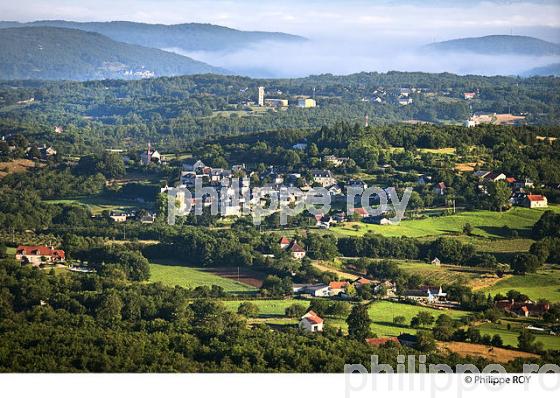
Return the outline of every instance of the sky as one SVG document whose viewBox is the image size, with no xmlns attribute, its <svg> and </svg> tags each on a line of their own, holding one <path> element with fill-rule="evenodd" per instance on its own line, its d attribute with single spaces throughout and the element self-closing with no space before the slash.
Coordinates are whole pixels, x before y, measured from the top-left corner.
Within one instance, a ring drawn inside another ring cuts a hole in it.
<svg viewBox="0 0 560 398">
<path fill-rule="evenodd" d="M 209 23 L 245 30 L 279 31 L 301 35 L 311 39 L 309 43 L 288 48 L 280 46 L 264 46 L 246 49 L 234 54 L 198 53 L 184 54 L 220 66 L 240 68 L 251 59 L 251 68 L 262 74 L 275 76 L 324 72 L 347 73 L 363 70 L 417 70 L 491 74 L 513 72 L 517 69 L 542 65 L 555 60 L 543 59 L 514 60 L 521 65 L 511 65 L 512 60 L 481 59 L 474 67 L 460 58 L 447 60 L 443 63 L 418 54 L 417 49 L 428 43 L 456 38 L 500 34 L 529 35 L 560 43 L 560 0 L 489 0 L 485 1 L 417 0 L 187 0 L 0 0 L 0 19 L 24 22 L 45 19 L 62 19 L 78 21 L 100 21 L 123 20 L 169 24 L 192 22 Z M 181 53 L 181 49 L 171 49 Z"/>
<path fill-rule="evenodd" d="M 201 22 L 217 24 L 245 30 L 264 30 L 283 31 L 313 37 L 337 36 L 342 33 L 358 37 L 368 34 L 375 34 L 439 40 L 462 36 L 473 30 L 486 34 L 504 34 L 542 31 L 540 35 L 549 39 L 553 28 L 557 36 L 560 25 L 560 0 L 489 1 L 389 0 L 195 0 L 0 0 L 0 18 L 4 20 L 30 21 L 41 19 L 63 19 L 81 21 L 92 21 L 128 20 L 141 22 L 170 24 L 189 22 Z"/>
</svg>

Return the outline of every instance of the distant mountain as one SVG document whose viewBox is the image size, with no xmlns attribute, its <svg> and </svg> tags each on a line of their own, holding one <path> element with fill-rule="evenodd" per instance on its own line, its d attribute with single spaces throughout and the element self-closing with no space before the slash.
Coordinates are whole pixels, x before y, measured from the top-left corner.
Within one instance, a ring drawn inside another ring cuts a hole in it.
<svg viewBox="0 0 560 398">
<path fill-rule="evenodd" d="M 225 51 L 234 50 L 264 41 L 287 42 L 297 42 L 307 40 L 299 36 L 276 32 L 242 31 L 221 26 L 208 24 L 190 23 L 173 25 L 151 24 L 122 21 L 106 22 L 77 22 L 58 20 L 51 21 L 38 21 L 27 23 L 22 23 L 5 21 L 0 23 L 0 28 L 7 28 L 31 26 L 43 26 L 78 29 L 85 31 L 100 33 L 116 41 L 163 49 L 170 48 L 179 48 L 186 51 Z"/>
<path fill-rule="evenodd" d="M 0 28 L 0 79 L 50 79 L 87 80 L 91 79 L 118 78 L 131 79 L 144 77 L 210 73 L 222 73 L 226 71 L 187 57 L 157 49 L 117 42 L 99 34 L 73 29 L 45 27 Z"/>
<path fill-rule="evenodd" d="M 522 76 L 530 77 L 533 76 L 560 76 L 560 63 L 554 63 L 556 64 L 552 64 L 540 67 L 533 68 L 523 73 L 522 72 Z"/>
<path fill-rule="evenodd" d="M 487 36 L 474 38 L 465 38 L 446 41 L 431 44 L 425 47 L 432 51 L 449 53 L 452 52 L 466 52 L 490 55 L 504 55 L 508 54 L 532 56 L 548 56 L 560 54 L 560 45 L 528 36 L 500 35 Z"/>
</svg>

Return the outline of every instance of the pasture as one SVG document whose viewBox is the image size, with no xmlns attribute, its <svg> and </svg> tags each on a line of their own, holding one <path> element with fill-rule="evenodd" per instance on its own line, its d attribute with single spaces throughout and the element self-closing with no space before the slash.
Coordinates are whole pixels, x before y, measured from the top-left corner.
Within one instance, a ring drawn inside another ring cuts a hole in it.
<svg viewBox="0 0 560 398">
<path fill-rule="evenodd" d="M 463 357 L 471 356 L 478 357 L 482 357 L 494 363 L 506 363 L 518 358 L 527 359 L 538 359 L 540 355 L 502 348 L 490 347 L 486 345 L 461 342 L 445 342 L 439 341 L 437 344 L 438 350 L 444 353 L 455 353 Z"/>
<path fill-rule="evenodd" d="M 361 236 L 369 232 L 386 236 L 433 237 L 444 235 L 462 235 L 463 226 L 468 223 L 473 226 L 473 235 L 488 238 L 510 238 L 513 229 L 521 236 L 526 236 L 534 224 L 544 213 L 545 209 L 533 209 L 514 207 L 508 211 L 498 212 L 484 210 L 459 212 L 458 214 L 402 221 L 397 225 L 376 225 L 357 222 L 348 222 L 341 226 L 335 226 L 330 230 L 340 235 Z M 552 210 L 560 213 L 560 206 L 550 206 L 547 210 Z"/>
<path fill-rule="evenodd" d="M 397 336 L 403 333 L 408 333 L 415 334 L 418 329 L 412 328 L 410 324 L 411 319 L 421 311 L 428 312 L 436 318 L 442 314 L 448 315 L 452 318 L 457 320 L 470 314 L 466 311 L 448 309 L 442 310 L 424 307 L 423 306 L 383 301 L 377 301 L 370 305 L 368 311 L 372 322 L 371 331 L 379 336 Z M 393 322 L 395 316 L 405 316 L 405 321 L 403 325 L 398 325 Z"/>
<path fill-rule="evenodd" d="M 489 293 L 493 295 L 500 293 L 505 295 L 510 290 L 516 290 L 528 296 L 533 300 L 537 300 L 542 298 L 554 302 L 560 301 L 560 270 L 556 269 L 549 269 L 545 270 L 541 270 L 534 274 L 518 275 L 512 275 L 502 279 L 492 286 L 487 287 L 480 289 L 485 293 Z"/>
<path fill-rule="evenodd" d="M 226 292 L 242 294 L 252 293 L 256 291 L 254 287 L 216 275 L 216 274 L 197 268 L 184 266 L 156 264 L 152 263 L 150 267 L 151 274 L 149 282 L 160 282 L 170 287 L 179 286 L 186 288 L 194 288 L 198 286 L 209 286 L 214 285 L 221 286 Z"/>
<path fill-rule="evenodd" d="M 293 304 L 299 304 L 305 307 L 309 307 L 309 301 L 305 300 L 291 299 L 285 300 L 250 300 L 250 302 L 258 306 L 259 310 L 259 317 L 269 318 L 285 317 L 285 309 Z M 245 300 L 236 300 L 232 301 L 222 301 L 226 309 L 233 312 L 237 312 L 238 306 Z M 291 318 L 285 318 L 288 320 Z"/>
<path fill-rule="evenodd" d="M 94 216 L 100 214 L 104 211 L 121 211 L 134 208 L 140 206 L 146 207 L 146 203 L 142 204 L 140 202 L 101 198 L 103 197 L 83 197 L 70 199 L 52 200 L 45 200 L 46 203 L 68 205 L 72 204 L 88 207 Z"/>
<path fill-rule="evenodd" d="M 500 279 L 493 273 L 487 273 L 472 267 L 449 266 L 438 266 L 428 263 L 417 261 L 413 261 L 397 260 L 397 263 L 400 268 L 410 274 L 414 274 L 419 276 L 431 284 L 442 285 L 448 285 L 457 283 L 468 286 L 474 289 L 492 285 Z"/>
<path fill-rule="evenodd" d="M 518 337 L 522 328 L 528 324 L 516 320 L 510 321 L 503 319 L 496 323 L 483 323 L 477 327 L 480 331 L 482 335 L 486 334 L 492 336 L 496 334 L 501 336 L 504 345 L 508 345 L 514 347 L 518 347 Z M 536 334 L 536 342 L 542 342 L 545 349 L 549 349 L 560 350 L 560 336 L 556 336 L 543 334 Z M 511 329 L 508 330 L 507 325 L 511 323 Z"/>
</svg>

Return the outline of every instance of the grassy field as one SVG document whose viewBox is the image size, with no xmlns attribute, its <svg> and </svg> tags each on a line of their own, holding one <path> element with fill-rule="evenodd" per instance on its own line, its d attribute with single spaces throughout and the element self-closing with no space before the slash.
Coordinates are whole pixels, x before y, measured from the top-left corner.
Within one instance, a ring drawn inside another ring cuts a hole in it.
<svg viewBox="0 0 560 398">
<path fill-rule="evenodd" d="M 0 162 L 0 179 L 9 174 L 25 172 L 30 169 L 35 168 L 36 164 L 34 161 L 27 159 L 15 159 L 8 162 Z M 44 167 L 44 164 L 37 163 L 38 167 Z"/>
<path fill-rule="evenodd" d="M 286 300 L 251 300 L 249 301 L 259 307 L 259 317 L 269 318 L 274 317 L 283 317 L 285 314 L 285 309 L 291 305 L 295 303 L 302 305 L 306 307 L 309 305 L 309 301 L 305 300 L 290 299 Z M 229 311 L 236 312 L 239 306 L 239 304 L 243 302 L 243 300 L 236 300 L 234 301 L 223 301 L 224 305 Z M 286 319 L 292 321 L 295 323 L 295 320 Z"/>
<path fill-rule="evenodd" d="M 409 325 L 411 318 L 421 311 L 427 311 L 436 317 L 444 313 L 449 315 L 454 319 L 458 319 L 469 314 L 468 312 L 456 310 L 440 310 L 428 308 L 420 306 L 382 301 L 378 301 L 369 306 L 369 312 L 372 322 L 371 331 L 379 336 L 397 336 L 402 333 L 415 333 L 416 329 L 410 327 Z M 260 310 L 259 317 L 264 318 L 274 318 L 269 322 L 272 324 L 296 324 L 297 320 L 294 319 L 284 318 L 285 308 L 293 304 L 297 303 L 305 306 L 309 306 L 309 301 L 292 299 L 290 300 L 251 300 L 251 302 L 257 305 Z M 328 318 L 324 321 L 328 326 L 340 328 L 346 331 L 347 327 L 345 319 L 335 318 Z M 224 301 L 224 304 L 228 310 L 236 312 L 238 307 L 242 300 Z M 407 325 L 402 326 L 393 324 L 393 318 L 398 315 L 405 316 Z"/>
<path fill-rule="evenodd" d="M 464 357 L 467 356 L 482 357 L 494 363 L 506 363 L 518 358 L 529 359 L 535 359 L 539 358 L 539 355 L 508 349 L 493 347 L 490 349 L 487 345 L 462 342 L 440 342 L 437 343 L 439 351 L 446 353 L 456 353 Z"/>
<path fill-rule="evenodd" d="M 470 314 L 466 311 L 454 310 L 438 310 L 415 305 L 397 303 L 386 301 L 379 301 L 371 304 L 368 311 L 372 322 L 371 331 L 379 336 L 397 336 L 402 333 L 410 333 L 415 334 L 417 329 L 410 327 L 410 320 L 421 311 L 425 311 L 430 313 L 436 318 L 441 314 L 446 314 L 455 319 L 459 319 Z M 397 325 L 393 323 L 394 316 L 404 316 L 406 325 Z"/>
<path fill-rule="evenodd" d="M 122 211 L 128 209 L 140 207 L 146 208 L 150 208 L 151 204 L 146 202 L 142 203 L 136 201 L 128 200 L 111 199 L 100 197 L 80 197 L 80 198 L 52 200 L 46 200 L 45 203 L 56 204 L 73 204 L 87 206 L 94 215 L 100 214 L 104 211 Z"/>
<path fill-rule="evenodd" d="M 226 291 L 232 293 L 248 293 L 255 292 L 256 288 L 225 278 L 216 275 L 196 268 L 190 267 L 173 265 L 151 264 L 150 267 L 151 273 L 150 282 L 160 282 L 168 286 L 180 286 L 186 288 L 193 288 L 199 286 L 206 286 L 217 285 L 222 287 Z"/>
<path fill-rule="evenodd" d="M 466 311 L 456 310 L 440 310 L 414 305 L 384 301 L 377 301 L 369 306 L 368 312 L 371 319 L 371 331 L 378 336 L 397 336 L 403 333 L 415 334 L 419 329 L 410 327 L 410 320 L 421 311 L 430 312 L 436 319 L 441 314 L 446 314 L 457 320 L 470 314 Z M 250 302 L 255 304 L 260 308 L 258 318 L 250 319 L 251 323 L 266 323 L 272 326 L 296 325 L 298 320 L 284 317 L 286 307 L 296 303 L 305 306 L 309 306 L 309 301 L 305 300 L 289 299 L 291 300 L 251 300 Z M 501 320 L 500 323 L 485 323 L 475 326 L 480 330 L 482 335 L 489 335 L 500 334 L 505 344 L 517 348 L 517 338 L 522 327 L 527 325 L 519 320 Z M 546 349 L 560 349 L 560 336 L 542 335 L 537 335 L 536 341 L 541 341 Z M 347 328 L 345 320 L 340 318 L 325 318 L 325 324 L 331 327 L 340 328 L 346 332 Z M 223 301 L 225 308 L 235 313 L 239 305 L 243 300 Z M 394 316 L 405 316 L 405 325 L 398 325 L 393 323 Z M 511 330 L 507 329 L 507 323 L 511 323 Z"/>
<path fill-rule="evenodd" d="M 516 238 L 508 239 L 502 238 L 498 239 L 490 238 L 483 238 L 479 237 L 462 235 L 455 238 L 464 243 L 468 243 L 474 245 L 477 251 L 499 254 L 508 254 L 520 252 L 527 252 L 535 241 L 533 239 L 525 238 Z"/>
<path fill-rule="evenodd" d="M 396 262 L 400 268 L 411 274 L 415 274 L 429 281 L 430 284 L 435 284 L 448 285 L 457 283 L 469 286 L 474 289 L 479 289 L 483 287 L 491 286 L 500 280 L 494 273 L 489 273 L 479 272 L 475 269 L 466 267 L 450 266 L 436 266 L 428 263 L 416 261 L 406 261 L 400 260 Z"/>
<path fill-rule="evenodd" d="M 14 247 L 7 247 L 7 255 L 11 257 L 15 255 L 16 253 L 16 248 Z"/>
<path fill-rule="evenodd" d="M 398 236 L 419 237 L 455 234 L 461 234 L 464 225 L 469 222 L 473 227 L 473 234 L 481 237 L 500 238 L 510 238 L 510 230 L 516 230 L 522 236 L 528 233 L 533 225 L 538 220 L 545 210 L 515 207 L 504 213 L 483 210 L 462 212 L 454 215 L 436 217 L 414 220 L 405 220 L 397 225 L 375 225 L 358 222 L 351 222 L 331 228 L 331 231 L 341 235 L 361 236 L 370 231 L 387 236 Z M 550 206 L 549 210 L 560 212 L 560 206 Z M 353 225 L 359 225 L 359 230 L 354 230 Z"/>
<path fill-rule="evenodd" d="M 524 325 L 516 321 L 511 321 L 501 320 L 500 323 L 485 323 L 477 327 L 480 330 L 482 335 L 488 334 L 489 335 L 499 334 L 503 341 L 504 345 L 509 345 L 513 347 L 517 347 L 518 343 L 517 339 L 520 333 L 520 329 Z M 553 349 L 557 350 L 560 349 L 560 336 L 544 335 L 536 335 L 536 341 L 542 342 L 545 349 Z M 510 330 L 506 329 L 509 322 L 512 326 Z"/>
<path fill-rule="evenodd" d="M 555 302 L 560 301 L 560 270 L 556 269 L 550 269 L 548 270 L 542 270 L 535 274 L 519 275 L 513 275 L 498 282 L 492 286 L 481 289 L 481 291 L 494 295 L 499 293 L 504 294 L 513 289 L 527 295 L 533 300 L 537 300 L 543 298 Z"/>
</svg>

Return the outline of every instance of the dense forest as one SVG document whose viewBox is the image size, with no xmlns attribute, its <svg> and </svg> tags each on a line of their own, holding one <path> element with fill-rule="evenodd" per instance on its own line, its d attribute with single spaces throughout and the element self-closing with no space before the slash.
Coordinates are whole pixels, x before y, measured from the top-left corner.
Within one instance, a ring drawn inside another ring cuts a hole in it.
<svg viewBox="0 0 560 398">
<path fill-rule="evenodd" d="M 363 73 L 346 76 L 319 75 L 300 79 L 262 80 L 228 76 L 205 75 L 125 81 L 111 80 L 83 82 L 52 82 L 28 81 L 0 83 L 0 134 L 5 135 L 21 132 L 74 147 L 76 152 L 88 152 L 88 148 L 101 144 L 107 147 L 121 148 L 150 141 L 161 147 L 174 148 L 191 144 L 193 138 L 246 134 L 289 128 L 312 129 L 342 121 L 363 125 L 365 114 L 369 116 L 370 126 L 414 119 L 437 123 L 453 121 L 460 125 L 475 112 L 523 114 L 527 124 L 552 125 L 558 123 L 559 80 L 551 77 L 530 78 L 463 76 L 440 74 L 390 72 L 386 74 L 374 73 Z M 291 107 L 285 109 L 263 108 L 258 111 L 246 105 L 247 101 L 256 101 L 257 88 L 265 85 L 268 95 L 292 100 L 300 95 L 315 96 L 318 106 L 310 109 Z M 416 88 L 422 91 L 410 94 L 411 104 L 403 106 L 397 102 L 402 88 Z M 478 90 L 477 98 L 468 102 L 463 99 L 463 92 Z M 53 138 L 54 125 L 64 127 L 64 133 Z M 371 101 L 375 96 L 383 96 L 382 102 Z"/>
<path fill-rule="evenodd" d="M 273 331 L 265 325 L 248 327 L 244 317 L 225 310 L 220 302 L 209 299 L 193 299 L 190 291 L 179 287 L 167 288 L 159 284 L 124 283 L 118 276 L 73 275 L 69 274 L 59 275 L 17 265 L 10 260 L 1 260 L 0 265 L 0 334 L 0 372 L 19 372 L 293 372 L 316 373 L 341 372 L 346 364 L 362 364 L 369 368 L 371 355 L 379 355 L 379 362 L 396 366 L 397 354 L 427 354 L 427 363 L 454 365 L 464 360 L 455 354 L 443 356 L 434 351 L 433 341 L 424 334 L 417 350 L 388 344 L 378 348 L 365 344 L 356 331 L 343 338 L 336 329 L 327 329 L 323 334 L 302 334 L 294 328 Z M 517 360 L 505 365 L 506 370 L 520 372 L 523 363 Z M 549 351 L 538 363 L 556 363 L 555 353 Z M 486 360 L 471 358 L 467 360 L 482 369 L 487 364 Z"/>
</svg>

